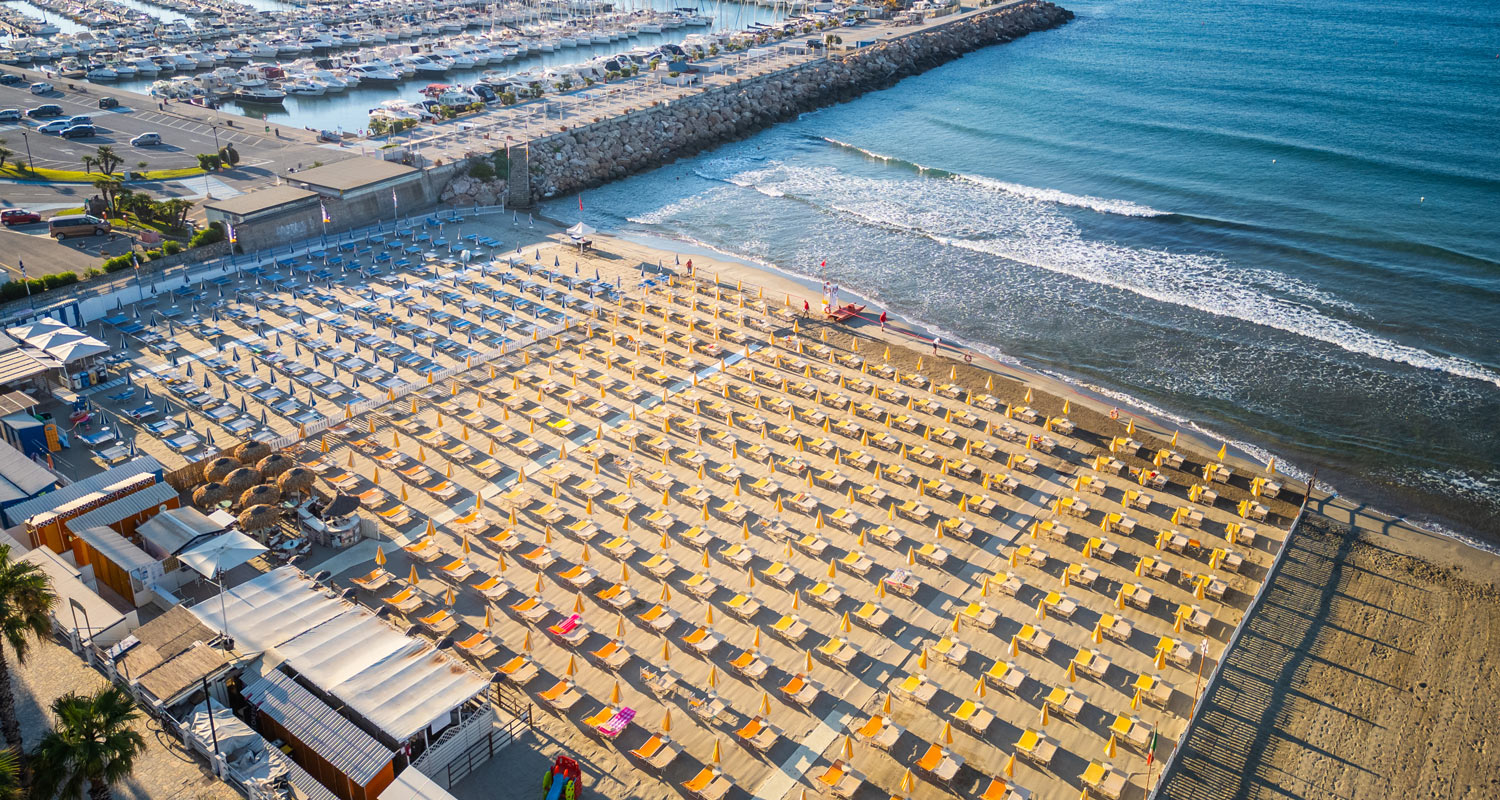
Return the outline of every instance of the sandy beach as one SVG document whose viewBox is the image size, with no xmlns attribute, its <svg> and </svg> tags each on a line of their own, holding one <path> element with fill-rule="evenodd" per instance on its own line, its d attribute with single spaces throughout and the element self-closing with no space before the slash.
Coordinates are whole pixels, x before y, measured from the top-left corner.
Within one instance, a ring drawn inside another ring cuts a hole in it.
<svg viewBox="0 0 1500 800">
<path fill-rule="evenodd" d="M 287 390 L 321 413 L 341 408 L 320 395 L 329 364 L 342 365 L 346 394 L 371 407 L 292 448 L 324 494 L 355 494 L 381 535 L 342 551 L 319 550 L 308 564 L 418 633 L 453 648 L 484 676 L 497 675 L 512 708 L 533 707 L 534 734 L 453 791 L 462 799 L 494 796 L 496 777 L 531 770 L 558 753 L 579 757 L 601 797 L 658 797 L 678 791 L 779 800 L 822 789 L 859 797 L 955 793 L 990 797 L 1145 796 L 1183 732 L 1195 697 L 1269 571 L 1305 489 L 1249 461 L 1125 413 L 1060 383 L 919 342 L 899 324 L 831 325 L 799 313 L 818 293 L 787 277 L 714 256 L 683 257 L 608 235 L 580 254 L 546 221 L 496 217 L 465 221 L 463 229 L 507 242 L 484 271 L 429 251 L 410 269 L 382 265 L 371 283 L 351 273 L 316 297 L 273 288 L 265 276 L 243 286 L 253 304 L 227 298 L 215 344 L 184 329 L 185 359 L 171 367 L 147 347 L 136 358 L 137 384 L 165 396 L 185 385 L 279 435 L 300 430 L 295 410 L 238 383 L 247 372 Z M 467 354 L 422 343 L 413 314 L 442 314 L 452 338 L 492 325 L 494 306 L 527 314 L 506 329 L 506 345 Z M 352 341 L 406 343 L 423 359 L 373 357 L 375 371 L 414 384 L 395 394 L 346 351 Z M 135 441 L 163 458 L 186 462 L 141 429 Z M 613 736 L 598 732 L 627 707 L 634 718 Z M 1157 765 L 1147 768 L 1144 746 L 1157 732 Z M 430 386 L 415 369 L 443 370 Z"/>
</svg>

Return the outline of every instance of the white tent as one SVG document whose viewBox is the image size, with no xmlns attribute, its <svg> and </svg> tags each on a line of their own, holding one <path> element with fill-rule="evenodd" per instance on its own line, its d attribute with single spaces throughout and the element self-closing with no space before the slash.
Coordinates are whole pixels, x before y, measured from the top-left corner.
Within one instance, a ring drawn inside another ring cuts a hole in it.
<svg viewBox="0 0 1500 800">
<path fill-rule="evenodd" d="M 268 549 L 241 531 L 231 530 L 193 547 L 177 555 L 180 562 L 208 578 L 214 578 L 221 573 L 248 562 Z"/>
<path fill-rule="evenodd" d="M 581 221 L 573 226 L 569 227 L 566 232 L 571 236 L 575 238 L 580 238 L 595 233 L 597 230 Z"/>
<path fill-rule="evenodd" d="M 326 593 L 294 567 L 281 567 L 229 590 L 218 601 L 201 602 L 190 609 L 210 628 L 227 631 L 241 652 L 274 652 L 303 677 L 344 704 L 397 741 L 405 741 L 429 727 L 444 727 L 452 710 L 487 689 L 487 680 L 425 641 L 401 634 L 365 608 Z"/>
</svg>

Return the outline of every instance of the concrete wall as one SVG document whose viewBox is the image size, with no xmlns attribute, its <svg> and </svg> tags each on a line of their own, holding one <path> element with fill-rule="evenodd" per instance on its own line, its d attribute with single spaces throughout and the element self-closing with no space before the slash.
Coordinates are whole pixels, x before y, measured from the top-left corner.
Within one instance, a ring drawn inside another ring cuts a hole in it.
<svg viewBox="0 0 1500 800">
<path fill-rule="evenodd" d="M 972 51 L 1066 23 L 1074 14 L 1045 0 L 1026 0 L 994 8 L 942 25 L 730 85 L 705 89 L 703 93 L 534 140 L 529 145 L 529 180 L 524 185 L 513 172 L 508 193 L 511 206 L 524 206 L 539 200 L 571 193 L 649 169 L 747 135 L 796 115 L 890 85 Z"/>
<path fill-rule="evenodd" d="M 397 204 L 393 207 L 390 187 L 377 189 L 365 194 L 342 198 L 324 198 L 323 205 L 331 218 L 325 229 L 322 220 L 322 207 L 315 203 L 281 215 L 244 223 L 235 228 L 239 246 L 245 252 L 283 246 L 295 241 L 367 226 L 379 220 L 392 220 L 399 214 L 406 215 L 430 208 L 436 204 L 443 187 L 451 181 L 458 164 L 445 164 L 417 173 L 415 178 L 396 186 Z"/>
</svg>

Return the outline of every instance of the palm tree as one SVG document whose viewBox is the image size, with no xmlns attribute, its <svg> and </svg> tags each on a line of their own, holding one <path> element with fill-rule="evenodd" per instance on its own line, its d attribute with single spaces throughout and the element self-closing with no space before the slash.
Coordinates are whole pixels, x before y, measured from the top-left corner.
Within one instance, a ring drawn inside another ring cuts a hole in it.
<svg viewBox="0 0 1500 800">
<path fill-rule="evenodd" d="M 130 724 L 141 716 L 131 696 L 117 685 L 109 684 L 91 695 L 67 694 L 51 703 L 56 726 L 41 741 L 32 756 L 34 796 L 43 800 L 59 797 L 69 799 L 87 797 L 91 800 L 112 800 L 112 786 L 128 777 L 133 771 L 135 759 L 145 751 L 145 738 Z"/>
<path fill-rule="evenodd" d="M 15 750 L 5 749 L 0 751 L 0 800 L 15 800 L 20 797 L 19 760 Z"/>
<path fill-rule="evenodd" d="M 55 601 L 48 576 L 35 563 L 11 561 L 9 545 L 0 545 L 0 636 L 14 652 L 18 663 L 24 663 L 33 639 L 47 636 L 52 630 L 50 611 Z M 0 735 L 19 752 L 23 746 L 19 723 L 16 717 L 14 696 L 9 664 L 4 649 L 0 646 Z"/>
</svg>

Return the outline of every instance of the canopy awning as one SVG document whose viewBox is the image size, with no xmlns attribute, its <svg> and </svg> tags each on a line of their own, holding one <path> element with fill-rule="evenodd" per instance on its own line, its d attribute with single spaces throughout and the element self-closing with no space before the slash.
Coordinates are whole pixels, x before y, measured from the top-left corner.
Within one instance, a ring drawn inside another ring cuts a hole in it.
<svg viewBox="0 0 1500 800">
<path fill-rule="evenodd" d="M 230 570 L 253 559 L 268 549 L 241 531 L 231 530 L 181 553 L 177 556 L 179 561 L 206 577 L 212 578 L 221 572 Z"/>
</svg>

